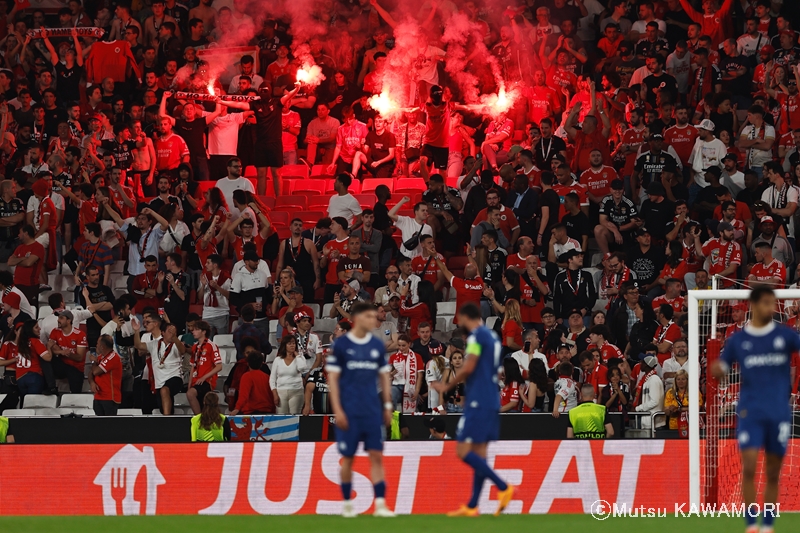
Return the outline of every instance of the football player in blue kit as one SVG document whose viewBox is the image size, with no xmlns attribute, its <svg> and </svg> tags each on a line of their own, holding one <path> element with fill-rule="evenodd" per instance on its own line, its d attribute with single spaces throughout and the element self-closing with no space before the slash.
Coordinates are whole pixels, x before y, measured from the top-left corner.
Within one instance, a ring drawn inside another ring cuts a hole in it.
<svg viewBox="0 0 800 533">
<path fill-rule="evenodd" d="M 740 376 L 740 393 L 737 408 L 738 419 L 737 434 L 742 464 L 742 495 L 748 510 L 745 514 L 748 533 L 772 533 L 777 508 L 770 506 L 778 503 L 778 486 L 781 466 L 792 431 L 791 386 L 790 362 L 792 353 L 800 350 L 800 336 L 793 330 L 772 320 L 777 298 L 771 288 L 757 287 L 750 292 L 751 321 L 748 325 L 728 339 L 721 357 L 712 367 L 712 373 L 718 379 L 723 379 L 734 364 L 738 365 Z M 756 523 L 758 512 L 756 507 L 750 513 L 750 506 L 757 503 L 755 479 L 759 452 L 762 448 L 765 453 L 766 485 L 763 496 L 764 505 L 760 530 Z"/>
<path fill-rule="evenodd" d="M 498 488 L 498 507 L 494 516 L 499 515 L 513 498 L 514 488 L 501 479 L 486 462 L 487 448 L 490 441 L 497 440 L 499 433 L 500 396 L 498 382 L 498 374 L 501 363 L 502 345 L 494 331 L 484 325 L 479 308 L 473 303 L 467 303 L 459 309 L 458 324 L 470 333 L 467 342 L 465 360 L 458 379 L 446 384 L 435 382 L 430 385 L 442 394 L 453 388 L 461 381 L 465 381 L 464 411 L 457 428 L 457 456 L 474 470 L 473 489 L 470 501 L 457 510 L 450 512 L 447 516 L 478 516 L 478 502 L 485 480 L 490 479 Z"/>
<path fill-rule="evenodd" d="M 342 513 L 344 517 L 355 517 L 357 514 L 351 501 L 352 485 L 352 465 L 359 443 L 363 442 L 371 463 L 371 476 L 375 494 L 374 517 L 393 517 L 394 513 L 386 506 L 384 473 L 382 449 L 386 427 L 391 424 L 392 413 L 390 368 L 386 359 L 384 343 L 370 333 L 377 325 L 376 310 L 371 303 L 356 303 L 351 310 L 352 330 L 335 341 L 325 367 L 328 374 L 329 399 L 335 418 L 338 448 L 343 457 L 340 474 L 342 492 L 344 501 Z M 379 380 L 381 388 L 380 394 L 377 386 Z"/>
</svg>

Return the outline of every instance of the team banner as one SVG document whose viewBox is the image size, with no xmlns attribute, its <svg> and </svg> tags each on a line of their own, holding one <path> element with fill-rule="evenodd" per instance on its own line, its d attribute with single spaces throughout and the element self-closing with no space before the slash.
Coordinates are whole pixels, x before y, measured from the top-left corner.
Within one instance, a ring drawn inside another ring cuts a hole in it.
<svg viewBox="0 0 800 533">
<path fill-rule="evenodd" d="M 335 443 L 305 443 L 234 442 L 216 443 L 129 445 L 4 445 L 0 460 L 2 471 L 0 510 L 1 515 L 278 514 L 333 514 L 341 511 L 341 495 L 338 483 L 340 457 Z M 519 488 L 507 511 L 513 513 L 590 513 L 599 503 L 629 509 L 642 507 L 688 513 L 688 442 L 684 440 L 623 440 L 593 441 L 565 440 L 561 441 L 502 441 L 490 445 L 488 460 L 501 477 Z M 401 514 L 438 514 L 454 509 L 468 498 L 473 472 L 456 458 L 454 441 L 389 442 L 384 446 L 388 505 Z M 353 477 L 354 507 L 360 513 L 369 512 L 373 499 L 368 458 L 363 453 L 356 458 Z M 487 483 L 480 501 L 481 513 L 492 513 L 496 507 L 496 489 Z M 785 482 L 780 511 L 800 511 L 800 501 Z"/>
<path fill-rule="evenodd" d="M 46 31 L 49 38 L 56 37 L 71 37 L 73 31 L 77 31 L 77 35 L 80 37 L 86 37 L 101 38 L 106 34 L 104 29 L 97 27 L 76 27 L 72 28 L 56 28 L 30 29 L 25 33 L 33 39 L 42 38 L 42 30 Z"/>
<path fill-rule="evenodd" d="M 176 92 L 173 95 L 175 99 L 182 100 L 211 101 L 211 102 L 222 101 L 240 102 L 257 101 L 261 99 L 259 96 L 251 95 L 219 95 L 217 96 L 209 94 L 200 93 Z"/>
<path fill-rule="evenodd" d="M 231 426 L 232 441 L 242 442 L 299 441 L 299 416 L 289 415 L 262 415 L 260 416 L 229 416 L 228 419 Z"/>
</svg>

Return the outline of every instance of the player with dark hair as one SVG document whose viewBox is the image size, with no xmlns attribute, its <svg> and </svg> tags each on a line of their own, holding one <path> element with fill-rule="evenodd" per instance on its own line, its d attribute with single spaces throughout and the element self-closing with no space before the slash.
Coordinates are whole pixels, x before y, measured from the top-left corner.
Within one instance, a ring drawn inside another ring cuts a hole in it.
<svg viewBox="0 0 800 533">
<path fill-rule="evenodd" d="M 498 384 L 498 372 L 501 365 L 502 344 L 495 333 L 483 323 L 479 306 L 471 302 L 460 307 L 458 314 L 458 324 L 469 332 L 464 363 L 456 379 L 446 384 L 435 382 L 430 386 L 444 395 L 464 380 L 467 394 L 464 403 L 464 412 L 457 429 L 458 444 L 456 450 L 457 456 L 474 470 L 473 491 L 469 502 L 447 516 L 478 516 L 478 502 L 485 480 L 490 479 L 498 488 L 498 507 L 494 516 L 499 515 L 513 498 L 514 488 L 501 479 L 486 461 L 487 448 L 490 441 L 497 440 L 499 433 L 499 421 L 500 399 Z"/>
<path fill-rule="evenodd" d="M 375 498 L 374 515 L 380 517 L 393 517 L 394 513 L 386 506 L 385 497 L 386 487 L 384 479 L 383 457 L 382 453 L 385 429 L 391 422 L 394 408 L 390 394 L 391 389 L 390 368 L 387 361 L 383 342 L 372 335 L 371 331 L 377 327 L 376 311 L 371 303 L 362 302 L 354 305 L 349 312 L 353 329 L 335 340 L 325 368 L 328 372 L 329 400 L 335 418 L 338 447 L 343 457 L 341 467 L 341 487 L 344 500 L 343 517 L 353 517 L 357 514 L 351 501 L 352 483 L 352 464 L 359 442 L 363 442 L 370 459 Z M 378 400 L 378 381 L 379 377 L 383 402 L 382 409 Z"/>
<path fill-rule="evenodd" d="M 745 516 L 748 533 L 772 533 L 778 503 L 780 470 L 792 430 L 792 410 L 789 402 L 792 388 L 790 366 L 792 354 L 800 350 L 800 336 L 793 330 L 772 320 L 777 301 L 773 290 L 760 285 L 752 290 L 749 297 L 751 317 L 750 323 L 728 340 L 720 359 L 714 362 L 711 370 L 715 378 L 724 379 L 734 364 L 738 365 L 740 373 L 740 396 L 737 408 L 738 421 L 737 432 L 742 464 L 742 496 L 747 509 Z M 757 524 L 758 507 L 752 512 L 750 508 L 758 502 L 755 476 L 761 448 L 765 453 L 766 485 L 764 491 L 762 525 L 760 531 Z"/>
</svg>

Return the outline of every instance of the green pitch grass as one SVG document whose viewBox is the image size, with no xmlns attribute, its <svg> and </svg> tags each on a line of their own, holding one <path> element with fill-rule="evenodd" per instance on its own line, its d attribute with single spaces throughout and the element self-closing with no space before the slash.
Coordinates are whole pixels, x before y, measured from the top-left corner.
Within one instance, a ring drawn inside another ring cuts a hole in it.
<svg viewBox="0 0 800 533">
<path fill-rule="evenodd" d="M 167 533 L 196 533 L 200 531 L 219 533 L 247 533 L 264 530 L 319 533 L 345 532 L 350 533 L 408 533 L 414 531 L 434 531 L 438 533 L 473 533 L 534 531 L 528 528 L 535 527 L 536 533 L 562 533 L 566 531 L 630 533 L 674 533 L 678 531 L 701 531 L 705 533 L 744 533 L 743 520 L 734 518 L 686 518 L 669 516 L 665 518 L 610 518 L 601 522 L 588 515 L 508 515 L 497 518 L 486 516 L 475 518 L 449 518 L 439 515 L 417 515 L 385 519 L 362 516 L 355 519 L 327 516 L 228 516 L 102 517 L 28 517 L 4 516 L 0 519 L 3 531 L 18 533 L 89 533 L 99 531 L 118 533 L 141 533 L 145 531 L 159 531 Z M 800 514 L 783 514 L 776 522 L 776 533 L 800 532 Z"/>
</svg>

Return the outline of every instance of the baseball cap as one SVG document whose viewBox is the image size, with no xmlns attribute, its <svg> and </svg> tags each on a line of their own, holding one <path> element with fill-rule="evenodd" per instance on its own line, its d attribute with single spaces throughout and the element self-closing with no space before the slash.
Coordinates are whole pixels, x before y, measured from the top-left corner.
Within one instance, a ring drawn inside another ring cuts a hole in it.
<svg viewBox="0 0 800 533">
<path fill-rule="evenodd" d="M 352 280 L 348 282 L 348 284 L 354 291 L 359 292 L 361 288 L 361 287 L 360 283 L 356 280 Z"/>
<path fill-rule="evenodd" d="M 256 252 L 251 250 L 244 253 L 243 260 L 246 261 L 260 261 L 260 259 L 257 253 Z"/>
<path fill-rule="evenodd" d="M 647 355 L 643 358 L 643 362 L 648 366 L 652 368 L 656 368 L 658 364 L 658 360 L 656 356 L 652 355 Z"/>
<path fill-rule="evenodd" d="M 393 292 L 389 294 L 389 300 L 391 300 L 395 298 L 399 299 L 401 298 L 400 294 L 396 292 Z"/>
<path fill-rule="evenodd" d="M 662 134 L 660 133 L 655 133 L 650 135 L 650 140 L 662 140 L 662 142 L 664 138 Z"/>
<path fill-rule="evenodd" d="M 749 305 L 745 302 L 739 302 L 733 306 L 734 311 L 735 310 L 740 310 L 747 311 Z"/>
<path fill-rule="evenodd" d="M 557 347 L 559 351 L 563 349 L 571 350 L 571 346 L 568 344 L 561 344 Z"/>
<path fill-rule="evenodd" d="M 427 418 L 424 422 L 425 427 L 432 429 L 438 433 L 442 433 L 445 432 L 446 426 L 445 419 L 440 416 L 434 416 Z"/>
<path fill-rule="evenodd" d="M 656 182 L 652 182 L 647 186 L 646 190 L 646 194 L 650 195 L 659 196 L 665 196 L 666 192 L 662 184 Z"/>
<path fill-rule="evenodd" d="M 287 292 L 290 293 L 297 293 L 303 295 L 304 293 L 303 287 L 299 285 L 295 285 Z"/>
<path fill-rule="evenodd" d="M 774 54 L 775 50 L 773 46 L 772 46 L 768 44 L 763 46 L 762 46 L 760 50 L 759 49 L 759 54 L 763 56 L 764 55 L 770 55 Z"/>
<path fill-rule="evenodd" d="M 719 232 L 724 231 L 732 231 L 734 230 L 733 226 L 730 223 L 723 221 L 718 225 L 718 228 L 717 228 Z"/>
<path fill-rule="evenodd" d="M 773 218 L 770 216 L 764 216 L 759 221 L 761 224 L 770 223 L 774 224 L 775 223 Z"/>
<path fill-rule="evenodd" d="M 462 351 L 465 347 L 465 343 L 463 338 L 459 336 L 455 336 L 450 339 L 449 344 L 456 348 Z"/>
<path fill-rule="evenodd" d="M 522 146 L 520 145 L 513 145 L 509 148 L 508 153 L 508 157 L 512 157 L 514 156 L 523 150 Z"/>
<path fill-rule="evenodd" d="M 88 119 L 90 121 L 95 120 L 99 121 L 103 121 L 102 120 L 99 113 L 93 113 L 95 114 L 90 115 Z"/>
<path fill-rule="evenodd" d="M 568 317 L 570 317 L 573 315 L 577 314 L 581 316 L 582 316 L 582 314 L 580 310 L 576 308 L 572 308 L 568 314 Z"/>
<path fill-rule="evenodd" d="M 295 312 L 294 319 L 295 323 L 296 323 L 305 318 L 310 319 L 311 319 L 310 315 L 306 312 L 305 311 L 301 311 L 296 313 Z"/>
<path fill-rule="evenodd" d="M 731 154 L 729 153 L 722 158 L 722 161 L 729 160 L 731 160 L 737 163 L 738 163 L 737 157 L 733 154 Z"/>
<path fill-rule="evenodd" d="M 623 180 L 619 179 L 613 179 L 609 187 L 613 190 L 624 190 L 624 184 Z"/>
<path fill-rule="evenodd" d="M 74 318 L 74 317 L 73 313 L 69 310 L 64 310 L 53 314 L 60 317 L 61 316 L 62 316 L 73 322 Z"/>
<path fill-rule="evenodd" d="M 583 255 L 582 252 L 581 252 L 574 248 L 573 248 L 569 250 L 568 250 L 560 255 L 558 258 L 558 262 L 563 262 L 567 261 L 572 258 L 579 255 Z"/>
<path fill-rule="evenodd" d="M 650 234 L 649 230 L 645 227 L 642 227 L 632 232 L 633 237 L 636 238 L 646 235 Z"/>
<path fill-rule="evenodd" d="M 712 132 L 715 130 L 715 125 L 712 121 L 708 119 L 703 119 L 697 127 L 697 129 L 701 129 L 706 130 Z"/>
<path fill-rule="evenodd" d="M 714 176 L 720 177 L 722 173 L 722 169 L 720 167 L 716 166 L 712 166 L 705 169 L 704 168 L 704 172 L 710 173 L 716 175 Z"/>
</svg>

